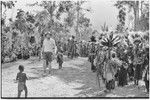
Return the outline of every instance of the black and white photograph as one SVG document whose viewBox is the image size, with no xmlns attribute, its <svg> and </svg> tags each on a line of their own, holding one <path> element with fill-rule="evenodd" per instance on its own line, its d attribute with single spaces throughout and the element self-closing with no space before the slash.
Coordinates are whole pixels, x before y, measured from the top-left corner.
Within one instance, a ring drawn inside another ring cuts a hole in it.
<svg viewBox="0 0 150 100">
<path fill-rule="evenodd" d="M 149 21 L 149 0 L 45 0 L 47 1 L 39 0 L 28 0 L 6 1 L 0 1 L 1 29 L 1 99 L 80 99 L 149 99 Z"/>
</svg>

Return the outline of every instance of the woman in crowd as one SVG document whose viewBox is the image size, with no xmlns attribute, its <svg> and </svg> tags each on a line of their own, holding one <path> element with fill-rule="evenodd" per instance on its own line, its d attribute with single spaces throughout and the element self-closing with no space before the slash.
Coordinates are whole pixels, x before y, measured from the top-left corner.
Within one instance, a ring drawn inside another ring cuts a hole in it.
<svg viewBox="0 0 150 100">
<path fill-rule="evenodd" d="M 125 62 L 123 62 L 121 67 L 120 68 L 117 73 L 118 79 L 117 77 L 118 81 L 118 86 L 122 86 L 127 85 L 127 69 L 124 67 L 127 66 Z"/>
<path fill-rule="evenodd" d="M 95 45 L 96 40 L 94 36 L 93 37 L 92 35 L 91 39 L 90 43 L 91 41 L 90 48 L 89 56 L 89 60 L 91 63 L 91 69 L 94 73 L 96 70 L 96 66 L 94 65 L 94 61 L 96 53 L 96 43 Z"/>
<path fill-rule="evenodd" d="M 105 76 L 106 74 L 105 78 L 106 76 L 106 88 L 107 90 L 111 90 L 115 88 L 115 75 L 117 72 L 118 67 L 119 69 L 119 65 L 115 58 L 116 58 L 116 57 L 115 53 L 112 53 L 111 58 L 110 60 L 106 61 L 106 67 L 105 65 L 106 69 Z"/>
<path fill-rule="evenodd" d="M 142 50 L 141 49 L 143 48 L 140 48 L 140 43 L 141 43 L 140 39 L 135 39 L 134 44 L 135 44 L 134 55 L 134 62 L 133 63 L 135 67 L 134 76 L 134 81 L 135 85 L 138 85 L 140 79 L 142 79 L 142 65 L 144 60 L 143 57 Z"/>
</svg>

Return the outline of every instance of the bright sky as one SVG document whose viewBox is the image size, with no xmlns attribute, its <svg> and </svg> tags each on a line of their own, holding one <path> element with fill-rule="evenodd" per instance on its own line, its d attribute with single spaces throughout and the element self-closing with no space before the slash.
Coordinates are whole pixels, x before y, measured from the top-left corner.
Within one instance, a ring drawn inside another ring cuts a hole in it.
<svg viewBox="0 0 150 100">
<path fill-rule="evenodd" d="M 100 30 L 100 26 L 104 24 L 106 22 L 107 25 L 109 25 L 109 27 L 115 28 L 117 23 L 117 19 L 118 11 L 113 5 L 115 4 L 115 0 L 90 0 L 89 6 L 90 5 L 92 9 L 92 13 L 87 13 L 87 17 L 88 15 L 90 19 L 91 17 L 91 21 L 93 25 L 93 29 L 94 28 L 98 30 Z"/>
<path fill-rule="evenodd" d="M 115 0 L 89 0 L 89 2 L 84 5 L 83 8 L 91 8 L 92 10 L 92 12 L 88 12 L 87 11 L 86 16 L 91 19 L 91 23 L 92 23 L 94 29 L 100 30 L 100 26 L 104 24 L 105 21 L 108 26 L 109 24 L 109 27 L 115 28 L 117 23 L 117 19 L 118 11 L 113 5 L 115 4 Z M 13 17 L 11 16 L 15 17 L 17 12 L 17 9 L 22 9 L 26 11 L 30 11 L 43 10 L 39 7 L 26 7 L 27 2 L 28 3 L 33 3 L 37 1 L 33 0 L 18 0 L 16 4 L 15 8 L 11 9 L 13 10 L 8 10 L 7 13 L 8 17 Z"/>
</svg>

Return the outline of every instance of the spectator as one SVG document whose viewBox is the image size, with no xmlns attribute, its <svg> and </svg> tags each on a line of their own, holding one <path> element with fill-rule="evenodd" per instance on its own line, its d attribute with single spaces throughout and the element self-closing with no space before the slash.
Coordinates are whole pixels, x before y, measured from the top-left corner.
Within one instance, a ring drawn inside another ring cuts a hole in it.
<svg viewBox="0 0 150 100">
<path fill-rule="evenodd" d="M 51 71 L 51 63 L 53 59 L 53 56 L 55 53 L 56 46 L 55 41 L 52 37 L 52 34 L 51 33 L 47 33 L 46 36 L 46 37 L 43 42 L 43 49 L 42 47 L 44 62 L 43 64 L 44 68 L 44 72 L 46 72 L 46 69 L 49 65 L 49 74 Z"/>
</svg>

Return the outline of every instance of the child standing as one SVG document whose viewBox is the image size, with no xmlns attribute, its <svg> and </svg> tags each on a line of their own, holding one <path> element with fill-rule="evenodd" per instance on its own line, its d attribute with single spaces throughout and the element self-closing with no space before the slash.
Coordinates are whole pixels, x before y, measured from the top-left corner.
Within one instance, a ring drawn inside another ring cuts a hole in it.
<svg viewBox="0 0 150 100">
<path fill-rule="evenodd" d="M 23 65 L 19 65 L 19 73 L 18 71 L 16 79 L 18 82 L 18 98 L 20 98 L 21 94 L 21 93 L 24 89 L 25 93 L 25 99 L 27 96 L 27 92 L 28 94 L 26 83 L 27 78 L 28 79 L 25 73 L 23 73 L 24 69 L 24 66 Z"/>
<path fill-rule="evenodd" d="M 63 61 L 63 49 L 60 42 L 58 42 L 57 53 L 57 62 L 59 65 L 59 69 L 63 68 L 62 67 Z"/>
</svg>

